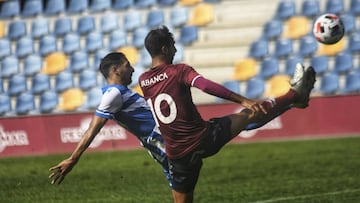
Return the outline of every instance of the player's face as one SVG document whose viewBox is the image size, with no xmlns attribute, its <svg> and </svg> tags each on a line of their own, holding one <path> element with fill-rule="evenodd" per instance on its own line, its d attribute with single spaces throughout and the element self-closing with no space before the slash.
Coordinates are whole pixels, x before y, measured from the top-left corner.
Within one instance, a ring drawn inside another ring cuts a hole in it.
<svg viewBox="0 0 360 203">
<path fill-rule="evenodd" d="M 128 85 L 131 84 L 132 80 L 132 73 L 134 72 L 134 68 L 132 67 L 128 61 L 127 61 L 122 64 L 122 65 L 118 67 L 117 71 L 117 75 L 119 76 L 121 80 L 124 85 Z"/>
</svg>

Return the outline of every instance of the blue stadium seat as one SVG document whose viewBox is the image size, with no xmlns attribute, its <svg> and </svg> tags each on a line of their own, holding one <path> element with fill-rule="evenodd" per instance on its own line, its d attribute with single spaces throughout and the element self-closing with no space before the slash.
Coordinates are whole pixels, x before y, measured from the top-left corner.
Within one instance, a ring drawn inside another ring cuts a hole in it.
<svg viewBox="0 0 360 203">
<path fill-rule="evenodd" d="M 0 74 L 2 78 L 8 78 L 12 77 L 12 76 L 17 74 L 19 70 L 19 62 L 17 57 L 13 55 L 11 55 L 6 57 L 2 60 L 1 61 L 1 74 Z"/>
<path fill-rule="evenodd" d="M 35 95 L 39 95 L 46 91 L 51 89 L 50 80 L 50 76 L 46 74 L 39 73 L 32 77 L 32 83 L 31 92 Z"/>
<path fill-rule="evenodd" d="M 348 51 L 353 52 L 351 53 L 355 54 L 360 52 L 360 34 L 359 32 L 355 32 L 349 35 L 348 36 Z"/>
<path fill-rule="evenodd" d="M 14 20 L 16 21 L 11 21 L 9 25 L 8 36 L 9 39 L 13 40 L 17 40 L 22 37 L 26 35 L 27 34 L 26 25 L 25 21 L 21 20 Z"/>
<path fill-rule="evenodd" d="M 187 22 L 189 18 L 189 8 L 184 6 L 173 6 L 175 7 L 171 7 L 170 14 L 170 23 L 174 28 L 178 28 L 184 26 Z"/>
<path fill-rule="evenodd" d="M 184 25 L 186 26 L 181 27 L 180 33 L 180 37 L 179 40 L 182 44 L 187 45 L 189 45 L 196 41 L 198 38 L 198 27 L 196 26 Z"/>
<path fill-rule="evenodd" d="M 150 55 L 144 46 L 140 51 L 140 61 L 142 66 L 146 67 L 150 67 L 152 63 L 152 59 Z"/>
<path fill-rule="evenodd" d="M 62 18 L 58 18 L 55 20 L 54 33 L 57 37 L 61 37 L 65 35 L 70 32 L 72 32 L 72 22 L 71 18 L 63 17 Z"/>
<path fill-rule="evenodd" d="M 359 93 L 360 91 L 360 72 L 356 71 L 352 71 L 346 74 L 345 82 L 345 85 L 342 91 L 342 92 L 347 93 Z"/>
<path fill-rule="evenodd" d="M 159 27 L 159 26 L 164 24 L 165 20 L 165 15 L 163 10 L 157 9 L 155 10 L 151 10 L 147 13 L 146 22 L 146 26 L 151 29 L 152 28 Z"/>
<path fill-rule="evenodd" d="M 176 51 L 173 61 L 174 63 L 178 63 L 183 61 L 184 57 L 184 48 L 183 44 L 179 43 L 181 42 L 176 42 L 175 47 L 177 51 Z"/>
<path fill-rule="evenodd" d="M 34 39 L 38 39 L 45 35 L 47 35 L 49 32 L 49 24 L 48 19 L 44 18 L 37 18 L 36 20 L 32 21 L 31 26 L 31 34 Z"/>
<path fill-rule="evenodd" d="M 11 77 L 8 82 L 8 91 L 9 96 L 16 96 L 26 91 L 27 91 L 27 85 L 25 76 L 21 74 L 16 74 Z"/>
<path fill-rule="evenodd" d="M 145 67 L 140 64 L 142 63 L 136 63 L 134 66 L 133 64 L 134 70 L 132 77 L 133 79 L 131 85 L 130 83 L 130 87 L 134 87 L 139 84 L 138 83 L 137 77 L 138 78 L 139 78 L 141 74 L 145 72 Z M 106 83 L 106 80 L 105 81 Z"/>
<path fill-rule="evenodd" d="M 33 55 L 28 55 L 24 60 L 24 66 L 23 71 L 24 75 L 29 77 L 33 76 L 41 71 L 42 67 L 42 60 L 41 56 L 40 56 L 36 54 L 31 54 Z"/>
<path fill-rule="evenodd" d="M 82 90 L 86 91 L 96 86 L 97 86 L 97 71 L 88 69 L 87 69 L 80 72 L 79 77 L 79 86 Z"/>
<path fill-rule="evenodd" d="M 99 51 L 98 49 L 94 55 L 93 69 L 98 70 L 100 63 L 102 58 L 106 56 L 109 52 L 107 49 L 100 49 Z"/>
<path fill-rule="evenodd" d="M 116 10 L 125 10 L 132 7 L 134 4 L 134 0 L 114 0 L 113 5 L 112 7 Z"/>
<path fill-rule="evenodd" d="M 112 0 L 91 0 L 90 7 L 90 11 L 93 12 L 104 12 L 106 10 L 110 9 L 112 4 Z"/>
<path fill-rule="evenodd" d="M 89 5 L 89 4 L 88 0 L 69 0 L 67 12 L 71 14 L 74 14 L 81 13 L 87 10 Z"/>
<path fill-rule="evenodd" d="M 345 52 L 341 52 L 335 56 L 335 71 L 339 74 L 341 74 L 350 71 L 353 67 L 353 55 L 351 53 Z"/>
<path fill-rule="evenodd" d="M 73 53 L 70 58 L 70 67 L 69 67 L 72 72 L 75 73 L 81 72 L 83 70 L 89 67 L 89 63 L 88 54 L 84 51 L 80 50 Z"/>
<path fill-rule="evenodd" d="M 25 0 L 24 3 L 22 11 L 22 16 L 27 17 L 32 17 L 37 15 L 42 14 L 43 10 L 42 0 Z"/>
<path fill-rule="evenodd" d="M 71 33 L 69 33 L 64 36 L 62 44 L 62 49 L 65 54 L 70 54 L 76 51 L 80 50 L 80 37 L 77 33 L 73 32 Z"/>
<path fill-rule="evenodd" d="M 95 20 L 94 16 L 89 15 L 85 15 L 78 18 L 77 23 L 77 32 L 81 35 L 85 35 L 95 30 Z"/>
<path fill-rule="evenodd" d="M 157 0 L 158 5 L 161 6 L 172 6 L 176 4 L 177 2 L 177 0 Z"/>
<path fill-rule="evenodd" d="M 303 64 L 304 60 L 302 56 L 296 55 L 292 55 L 294 56 L 291 56 L 286 60 L 285 65 L 285 74 L 286 74 L 292 77 L 295 71 L 296 64 L 299 63 Z"/>
<path fill-rule="evenodd" d="M 319 0 L 305 0 L 302 2 L 301 13 L 302 15 L 307 17 L 312 18 L 318 15 L 319 15 L 320 11 L 320 4 Z"/>
<path fill-rule="evenodd" d="M 55 88 L 56 92 L 61 93 L 68 89 L 73 88 L 74 86 L 74 78 L 73 74 L 69 71 L 63 71 L 61 72 L 55 76 Z"/>
<path fill-rule="evenodd" d="M 93 87 L 95 88 L 92 88 L 86 93 L 87 97 L 86 103 L 84 105 L 85 109 L 90 110 L 96 110 L 96 109 L 99 105 L 101 101 L 102 95 L 102 93 L 101 88 L 97 87 Z"/>
<path fill-rule="evenodd" d="M 11 53 L 11 43 L 9 39 L 7 38 L 0 38 L 0 59 L 2 59 L 7 56 L 11 55 L 12 51 Z"/>
<path fill-rule="evenodd" d="M 318 55 L 311 58 L 310 64 L 314 69 L 318 75 L 321 75 L 328 71 L 329 65 L 329 60 L 328 56 L 322 55 Z"/>
<path fill-rule="evenodd" d="M 253 58 L 259 59 L 263 59 L 264 57 L 268 56 L 269 52 L 269 42 L 265 38 L 261 38 L 251 43 L 250 48 L 249 56 Z"/>
<path fill-rule="evenodd" d="M 3 81 L 1 77 L 0 78 L 0 93 L 3 93 L 4 91 Z"/>
<path fill-rule="evenodd" d="M 50 16 L 54 15 L 58 15 L 65 12 L 66 10 L 66 0 L 47 0 L 45 3 L 44 15 L 45 14 Z"/>
<path fill-rule="evenodd" d="M 134 6 L 136 6 L 138 8 L 148 8 L 156 4 L 157 3 L 156 0 L 134 0 Z"/>
<path fill-rule="evenodd" d="M 240 94 L 240 82 L 236 80 L 227 80 L 229 81 L 224 81 L 223 84 L 224 87 L 238 94 Z"/>
<path fill-rule="evenodd" d="M 142 22 L 141 13 L 135 10 L 131 10 L 131 11 L 126 12 L 123 17 L 123 26 L 125 30 L 125 31 L 130 32 L 141 26 L 142 26 Z"/>
<path fill-rule="evenodd" d="M 344 10 L 345 9 L 343 0 L 326 0 L 325 10 L 327 13 L 331 13 L 338 14 L 342 13 Z"/>
<path fill-rule="evenodd" d="M 39 44 L 39 52 L 41 55 L 42 56 L 47 56 L 49 54 L 57 51 L 57 40 L 55 36 L 51 34 L 50 35 L 46 35 L 41 38 Z"/>
<path fill-rule="evenodd" d="M 279 73 L 279 62 L 277 58 L 273 57 L 269 57 L 262 60 L 260 70 L 259 72 L 261 77 L 263 77 L 265 79 L 269 78 L 278 73 Z"/>
<path fill-rule="evenodd" d="M 34 44 L 33 39 L 29 36 L 23 36 L 25 37 L 21 37 L 16 43 L 16 54 L 18 58 L 23 58 L 30 54 L 34 53 Z"/>
<path fill-rule="evenodd" d="M 116 13 L 107 13 L 103 15 L 102 14 L 100 21 L 100 29 L 102 33 L 109 33 L 114 30 L 118 28 L 119 20 L 119 19 Z"/>
<path fill-rule="evenodd" d="M 288 38 L 281 38 L 277 40 L 275 44 L 275 56 L 279 58 L 285 58 L 292 54 L 293 52 L 293 40 L 292 40 Z"/>
<path fill-rule="evenodd" d="M 145 27 L 144 26 L 142 27 L 137 28 L 133 31 L 132 38 L 132 45 L 136 47 L 136 48 L 140 48 L 144 47 L 144 42 L 145 38 L 148 33 L 149 30 Z"/>
<path fill-rule="evenodd" d="M 52 90 L 48 90 L 44 92 L 40 95 L 40 102 L 39 109 L 40 113 L 51 113 L 55 111 L 57 106 L 59 102 L 59 98 L 57 92 L 56 92 Z"/>
<path fill-rule="evenodd" d="M 344 29 L 346 34 L 352 33 L 356 31 L 356 20 L 355 16 L 351 13 L 344 13 L 340 15 L 340 19 L 341 19 L 344 25 Z"/>
<path fill-rule="evenodd" d="M 35 100 L 34 95 L 33 95 L 29 92 L 26 92 L 22 93 L 16 97 L 16 102 L 15 111 L 17 115 L 26 115 L 31 114 L 34 110 L 35 112 Z"/>
<path fill-rule="evenodd" d="M 327 72 L 321 77 L 320 92 L 325 95 L 329 95 L 334 94 L 338 92 L 340 87 L 339 82 L 339 76 L 337 73 L 333 72 Z"/>
<path fill-rule="evenodd" d="M 97 31 L 95 31 L 88 33 L 86 36 L 86 41 L 85 48 L 88 53 L 92 53 L 99 49 L 103 47 L 103 36 L 101 32 Z"/>
<path fill-rule="evenodd" d="M 278 4 L 275 17 L 280 19 L 281 20 L 286 20 L 291 17 L 295 15 L 296 13 L 296 6 L 295 1 L 291 0 L 283 0 L 278 3 Z"/>
<path fill-rule="evenodd" d="M 282 21 L 277 19 L 272 19 L 268 21 L 267 21 L 263 27 L 263 36 L 269 40 L 274 40 L 279 38 L 283 31 L 283 28 Z"/>
<path fill-rule="evenodd" d="M 356 15 L 356 16 L 360 14 L 360 0 L 351 0 L 349 11 L 354 15 Z"/>
<path fill-rule="evenodd" d="M 127 34 L 124 30 L 120 29 L 116 29 L 118 30 L 115 30 L 110 33 L 109 44 L 109 49 L 112 50 L 116 50 L 121 47 L 127 45 Z"/>
<path fill-rule="evenodd" d="M 19 0 L 11 0 L 7 1 L 2 2 L 1 11 L 0 17 L 3 18 L 12 18 L 16 16 L 19 16 L 21 8 L 20 9 L 20 4 Z"/>
<path fill-rule="evenodd" d="M 0 94 L 0 116 L 4 116 L 11 112 L 12 110 L 11 104 L 11 100 L 10 96 L 4 93 L 2 94 Z"/>
<path fill-rule="evenodd" d="M 300 54 L 304 57 L 309 57 L 313 56 L 316 52 L 318 48 L 318 43 L 316 39 L 315 39 L 313 35 L 307 35 L 303 37 L 300 40 L 299 54 Z"/>
<path fill-rule="evenodd" d="M 247 98 L 254 99 L 260 99 L 262 96 L 265 90 L 265 81 L 260 77 L 254 77 L 246 81 L 246 86 L 245 95 Z"/>
</svg>

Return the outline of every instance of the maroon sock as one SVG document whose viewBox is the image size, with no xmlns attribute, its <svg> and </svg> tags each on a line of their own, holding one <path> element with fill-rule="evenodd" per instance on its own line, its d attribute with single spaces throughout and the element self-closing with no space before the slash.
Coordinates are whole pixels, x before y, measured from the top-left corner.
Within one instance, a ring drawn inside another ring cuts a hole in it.
<svg viewBox="0 0 360 203">
<path fill-rule="evenodd" d="M 273 99 L 269 99 L 262 102 L 262 104 L 268 113 L 277 112 L 294 103 L 296 99 L 297 94 L 295 90 L 291 89 L 284 95 L 280 96 Z"/>
</svg>

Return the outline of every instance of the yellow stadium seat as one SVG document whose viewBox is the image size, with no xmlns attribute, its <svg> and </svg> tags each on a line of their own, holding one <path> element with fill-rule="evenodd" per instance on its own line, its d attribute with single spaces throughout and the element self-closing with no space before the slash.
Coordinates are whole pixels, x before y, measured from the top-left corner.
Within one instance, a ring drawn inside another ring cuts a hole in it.
<svg viewBox="0 0 360 203">
<path fill-rule="evenodd" d="M 285 22 L 285 24 L 284 28 L 285 28 L 284 32 L 283 37 L 294 39 L 298 39 L 310 33 L 311 24 L 309 20 L 309 19 L 304 16 L 294 16 Z"/>
<path fill-rule="evenodd" d="M 345 40 L 343 37 L 340 41 L 332 45 L 327 45 L 320 43 L 319 44 L 318 52 L 317 53 L 318 55 L 322 55 L 333 56 L 343 51 L 345 48 L 346 47 Z"/>
<path fill-rule="evenodd" d="M 62 71 L 66 69 L 68 65 L 67 57 L 64 53 L 60 52 L 53 52 L 55 53 L 50 53 L 45 59 L 45 64 L 41 72 L 45 74 L 53 75 L 57 74 Z"/>
<path fill-rule="evenodd" d="M 3 22 L 1 20 L 0 22 L 0 38 L 2 38 L 6 35 L 5 32 L 5 26 Z"/>
<path fill-rule="evenodd" d="M 290 88 L 290 76 L 286 75 L 276 75 L 272 77 L 267 81 L 266 82 L 266 89 L 264 95 L 264 97 L 277 97 L 285 94 Z"/>
<path fill-rule="evenodd" d="M 58 108 L 63 111 L 74 111 L 83 105 L 85 101 L 85 95 L 83 91 L 81 89 L 77 88 L 72 88 L 64 91 L 60 97 L 60 100 Z"/>
<path fill-rule="evenodd" d="M 212 5 L 204 3 L 205 4 L 200 4 L 196 5 L 192 11 L 191 11 L 188 22 L 188 25 L 204 26 L 210 23 L 214 20 L 214 10 Z"/>
<path fill-rule="evenodd" d="M 143 96 L 143 93 L 139 85 L 134 86 L 132 89 L 135 93 L 136 92 L 142 96 Z"/>
<path fill-rule="evenodd" d="M 139 55 L 138 51 L 135 47 L 131 46 L 124 46 L 126 47 L 122 47 L 117 50 L 117 52 L 121 52 L 122 53 L 126 56 L 129 61 L 131 65 L 135 65 L 138 61 Z"/>
<path fill-rule="evenodd" d="M 233 77 L 233 79 L 238 80 L 245 81 L 253 77 L 257 74 L 258 70 L 257 69 L 257 63 L 255 59 L 251 58 L 244 58 L 246 59 L 241 59 L 235 62 L 235 71 Z"/>
<path fill-rule="evenodd" d="M 187 6 L 191 6 L 199 3 L 203 1 L 201 0 L 179 0 L 179 4 L 182 5 Z"/>
</svg>

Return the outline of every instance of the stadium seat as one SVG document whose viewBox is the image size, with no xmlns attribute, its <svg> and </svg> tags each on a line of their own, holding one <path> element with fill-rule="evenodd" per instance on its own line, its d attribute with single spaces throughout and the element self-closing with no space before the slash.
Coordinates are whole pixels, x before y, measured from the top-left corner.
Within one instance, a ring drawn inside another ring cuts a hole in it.
<svg viewBox="0 0 360 203">
<path fill-rule="evenodd" d="M 64 17 L 60 17 L 55 20 L 54 33 L 57 37 L 62 37 L 68 33 L 72 32 L 73 31 L 72 26 L 72 22 L 71 18 Z"/>
<path fill-rule="evenodd" d="M 145 38 L 149 31 L 147 27 L 141 26 L 143 27 L 139 27 L 134 30 L 132 34 L 132 45 L 139 49 L 143 47 L 144 47 L 144 42 Z"/>
<path fill-rule="evenodd" d="M 342 91 L 345 93 L 359 93 L 360 91 L 360 72 L 356 71 L 352 71 L 346 74 L 345 82 L 345 85 Z"/>
<path fill-rule="evenodd" d="M 26 91 L 27 91 L 27 85 L 25 76 L 21 74 L 15 74 L 17 75 L 13 75 L 8 81 L 8 91 L 9 96 L 17 96 L 22 93 Z"/>
<path fill-rule="evenodd" d="M 281 20 L 286 20 L 291 17 L 295 15 L 296 13 L 296 5 L 295 1 L 291 0 L 281 0 L 278 4 L 277 6 L 275 18 L 277 18 Z"/>
<path fill-rule="evenodd" d="M 319 89 L 321 94 L 326 95 L 331 95 L 337 93 L 339 90 L 340 85 L 339 82 L 339 76 L 337 73 L 333 72 L 326 72 L 321 78 L 320 89 Z"/>
<path fill-rule="evenodd" d="M 81 35 L 85 35 L 95 30 L 95 20 L 94 16 L 89 15 L 85 15 L 78 18 L 77 23 L 77 32 Z"/>
<path fill-rule="evenodd" d="M 116 10 L 125 10 L 132 7 L 134 4 L 134 0 L 114 0 L 113 5 L 112 7 Z"/>
<path fill-rule="evenodd" d="M 74 73 L 78 73 L 85 69 L 89 67 L 88 54 L 84 51 L 80 50 L 73 53 L 70 57 L 70 67 L 69 65 L 70 70 Z"/>
<path fill-rule="evenodd" d="M 90 7 L 90 11 L 93 12 L 103 12 L 111 8 L 112 2 L 112 0 L 91 0 Z"/>
<path fill-rule="evenodd" d="M 34 44 L 33 39 L 29 36 L 23 36 L 25 37 L 21 37 L 17 42 L 16 40 L 16 53 L 17 57 L 21 59 L 33 53 L 34 53 Z"/>
<path fill-rule="evenodd" d="M 329 60 L 328 56 L 322 55 L 316 55 L 318 56 L 313 56 L 311 59 L 310 64 L 314 69 L 316 71 L 317 75 L 321 75 L 328 71 L 329 64 Z"/>
<path fill-rule="evenodd" d="M 42 56 L 47 56 L 49 54 L 57 51 L 57 41 L 55 36 L 51 34 L 50 35 L 46 35 L 41 38 L 39 44 L 39 52 L 41 55 Z"/>
<path fill-rule="evenodd" d="M 12 54 L 11 49 L 11 43 L 9 39 L 7 38 L 0 38 L 0 59 L 4 59 L 3 58 L 8 56 Z"/>
<path fill-rule="evenodd" d="M 232 91 L 233 92 L 238 93 L 236 94 L 241 94 L 240 87 L 240 82 L 236 80 L 226 80 L 228 81 L 224 81 L 223 84 L 224 87 Z"/>
<path fill-rule="evenodd" d="M 8 113 L 12 111 L 11 103 L 11 99 L 7 94 L 3 93 L 1 94 L 0 95 L 0 116 L 4 116 L 8 114 Z"/>
<path fill-rule="evenodd" d="M 24 60 L 24 66 L 23 71 L 25 76 L 29 77 L 33 76 L 41 71 L 42 67 L 42 60 L 41 56 L 40 56 L 36 54 L 31 54 L 33 55 L 28 55 Z"/>
<path fill-rule="evenodd" d="M 87 10 L 89 5 L 89 4 L 88 0 L 69 0 L 68 3 L 68 7 L 67 12 L 71 14 L 76 14 L 81 13 Z"/>
<path fill-rule="evenodd" d="M 159 6 L 174 6 L 177 2 L 177 0 L 158 0 L 157 2 Z"/>
<path fill-rule="evenodd" d="M 312 36 L 314 35 L 306 35 L 300 39 L 300 44 L 299 48 L 298 53 L 304 57 L 310 57 L 314 55 L 317 51 L 318 47 L 318 43 L 316 39 Z"/>
<path fill-rule="evenodd" d="M 175 7 L 171 7 L 170 14 L 170 24 L 175 28 L 179 28 L 185 25 L 187 22 L 189 18 L 189 8 L 188 8 L 184 6 L 173 6 Z"/>
<path fill-rule="evenodd" d="M 16 102 L 15 111 L 17 115 L 26 115 L 31 114 L 34 110 L 35 112 L 35 100 L 34 95 L 33 95 L 29 92 L 26 92 L 22 93 L 16 97 Z"/>
<path fill-rule="evenodd" d="M 4 89 L 3 81 L 1 77 L 0 78 L 0 93 L 4 93 L 5 92 Z"/>
<path fill-rule="evenodd" d="M 67 112 L 75 111 L 83 105 L 85 101 L 85 96 L 81 89 L 77 88 L 72 88 L 64 91 L 61 95 L 60 101 L 58 107 L 61 110 Z"/>
<path fill-rule="evenodd" d="M 100 19 L 100 29 L 102 33 L 109 33 L 118 28 L 119 20 L 117 19 L 119 19 L 116 13 L 107 13 L 103 15 L 102 15 Z"/>
<path fill-rule="evenodd" d="M 265 89 L 265 81 L 260 77 L 253 77 L 246 81 L 246 83 L 245 96 L 250 99 L 260 99 L 264 93 Z"/>
<path fill-rule="evenodd" d="M 131 10 L 131 11 L 126 12 L 123 17 L 123 27 L 127 32 L 131 32 L 137 28 L 141 26 L 142 26 L 142 19 L 141 14 L 140 12 L 135 10 Z"/>
<path fill-rule="evenodd" d="M 144 46 L 140 51 L 140 61 L 142 66 L 146 67 L 150 67 L 152 63 L 152 59 L 150 55 Z"/>
<path fill-rule="evenodd" d="M 214 15 L 214 10 L 213 5 L 212 5 L 208 3 L 204 3 L 196 5 L 192 10 L 191 10 L 187 24 L 190 25 L 201 26 L 205 26 L 212 22 L 214 19 L 215 13 Z"/>
<path fill-rule="evenodd" d="M 89 70 L 87 69 L 80 72 L 79 77 L 79 87 L 84 91 L 86 91 L 96 86 L 97 86 L 97 72 L 94 70 Z"/>
<path fill-rule="evenodd" d="M 51 113 L 57 110 L 56 109 L 56 108 L 59 102 L 59 98 L 57 93 L 55 91 L 51 90 L 48 90 L 44 92 L 40 95 L 40 102 L 39 109 L 40 113 Z"/>
<path fill-rule="evenodd" d="M 153 6 L 156 5 L 157 1 L 156 3 L 156 0 L 134 0 L 134 6 L 141 9 L 144 8 L 148 8 Z"/>
<path fill-rule="evenodd" d="M 0 38 L 2 38 L 6 37 L 6 26 L 4 22 L 2 21 L 0 21 Z"/>
<path fill-rule="evenodd" d="M 43 6 L 42 2 L 44 1 L 40 0 L 27 0 L 25 1 L 24 2 L 22 12 L 22 16 L 27 17 L 32 17 L 37 15 L 42 14 L 43 10 Z"/>
<path fill-rule="evenodd" d="M 285 26 L 283 27 L 287 28 L 283 31 L 283 37 L 293 39 L 299 39 L 304 36 L 309 34 L 311 29 L 309 28 L 311 28 L 309 19 L 304 16 L 292 16 L 294 17 L 290 17 L 285 23 Z"/>
<path fill-rule="evenodd" d="M 106 56 L 110 51 L 106 49 L 99 49 L 101 50 L 97 50 L 94 55 L 93 65 L 93 69 L 96 70 L 98 70 L 100 63 L 102 58 Z"/>
<path fill-rule="evenodd" d="M 235 80 L 245 81 L 253 77 L 257 74 L 257 62 L 255 59 L 251 58 L 246 58 L 238 60 L 235 63 L 235 68 L 233 78 Z"/>
<path fill-rule="evenodd" d="M 46 74 L 53 75 L 57 74 L 66 69 L 68 64 L 67 61 L 67 57 L 64 53 L 60 52 L 54 52 L 45 57 L 45 63 L 43 68 L 41 72 Z"/>
<path fill-rule="evenodd" d="M 290 90 L 290 76 L 286 75 L 280 75 L 280 74 L 272 77 L 266 81 L 266 88 L 264 93 L 264 97 L 266 98 L 273 97 L 278 97 L 283 95 Z"/>
<path fill-rule="evenodd" d="M 119 49 L 119 48 L 127 45 L 127 33 L 122 29 L 116 29 L 110 33 L 109 42 L 109 49 L 111 50 L 115 50 Z"/>
<path fill-rule="evenodd" d="M 157 10 L 151 10 L 147 13 L 146 20 L 146 26 L 150 29 L 158 27 L 161 25 L 163 25 L 165 21 L 165 16 L 164 11 L 160 9 L 155 9 Z"/>
<path fill-rule="evenodd" d="M 295 71 L 296 64 L 299 63 L 303 64 L 304 60 L 302 56 L 297 55 L 293 55 L 288 58 L 287 59 L 285 63 L 285 74 L 290 75 L 288 76 L 292 77 Z"/>
<path fill-rule="evenodd" d="M 84 108 L 88 110 L 96 110 L 99 105 L 101 101 L 102 96 L 102 92 L 100 88 L 99 87 L 96 87 L 92 88 L 86 92 L 86 99 L 87 97 L 85 104 L 84 103 Z"/>
<path fill-rule="evenodd" d="M 179 63 L 183 61 L 184 57 L 184 46 L 180 43 L 176 43 L 175 46 L 176 50 L 177 50 L 174 57 L 173 62 L 175 63 Z"/>
<path fill-rule="evenodd" d="M 344 10 L 345 9 L 343 0 L 326 0 L 325 10 L 327 13 L 331 13 L 338 14 L 342 13 Z"/>
<path fill-rule="evenodd" d="M 26 35 L 27 33 L 26 25 L 25 21 L 21 20 L 14 20 L 16 21 L 11 21 L 9 25 L 8 34 L 8 38 L 11 40 L 17 40 L 22 37 Z"/>
<path fill-rule="evenodd" d="M 64 53 L 69 55 L 76 51 L 77 51 L 81 49 L 80 44 L 80 37 L 77 33 L 73 32 L 65 35 L 62 42 L 62 49 Z"/>
<path fill-rule="evenodd" d="M 137 63 L 139 59 L 139 54 L 137 49 L 135 48 L 137 47 L 131 46 L 126 46 L 122 47 L 117 50 L 118 52 L 122 52 L 128 59 L 130 63 L 131 64 L 133 65 Z"/>
<path fill-rule="evenodd" d="M 269 42 L 265 38 L 261 38 L 251 43 L 250 48 L 249 56 L 256 59 L 260 60 L 266 57 L 269 53 Z"/>
<path fill-rule="evenodd" d="M 133 65 L 134 71 L 132 75 L 132 83 L 129 85 L 131 88 L 138 85 L 138 78 L 139 78 L 141 74 L 145 72 L 145 67 L 140 63 L 136 63 L 138 64 Z"/>
<path fill-rule="evenodd" d="M 337 54 L 335 57 L 335 67 L 334 65 L 335 70 L 338 74 L 342 74 L 350 71 L 353 67 L 353 55 L 351 53 L 345 52 L 344 52 Z"/>
<path fill-rule="evenodd" d="M 320 11 L 320 4 L 319 0 L 305 0 L 302 2 L 301 11 L 301 15 L 305 16 L 309 18 L 313 18 L 318 15 L 319 15 Z"/>
<path fill-rule="evenodd" d="M 50 80 L 50 76 L 46 74 L 39 73 L 32 77 L 32 81 L 31 92 L 35 95 L 39 95 L 46 91 L 51 89 Z"/>
<path fill-rule="evenodd" d="M 94 32 L 91 32 L 86 35 L 86 39 L 85 44 L 86 42 L 85 48 L 88 53 L 92 53 L 99 49 L 103 47 L 103 36 L 101 32 L 97 31 L 92 31 Z"/>
<path fill-rule="evenodd" d="M 9 78 L 15 75 L 19 72 L 19 62 L 17 57 L 13 55 L 11 55 L 6 57 L 2 60 L 1 61 L 1 74 L 0 74 L 2 78 Z"/>
<path fill-rule="evenodd" d="M 275 53 L 274 53 L 276 57 L 281 58 L 285 58 L 292 54 L 293 54 L 293 40 L 292 40 L 288 38 L 279 38 L 275 43 Z"/>
<path fill-rule="evenodd" d="M 49 15 L 49 16 L 58 15 L 65 12 L 66 10 L 66 0 L 47 0 L 45 4 L 44 14 Z"/>
<path fill-rule="evenodd" d="M 356 20 L 355 16 L 351 13 L 344 13 L 340 15 L 340 19 L 341 19 L 344 25 L 345 33 L 345 34 L 349 34 L 355 32 L 356 30 Z"/>
<path fill-rule="evenodd" d="M 348 36 L 348 43 L 347 47 L 348 51 L 349 51 L 354 54 L 360 53 L 360 33 L 356 32 L 353 33 Z"/>
<path fill-rule="evenodd" d="M 20 1 L 18 0 L 11 0 L 2 2 L 1 11 L 0 17 L 3 18 L 12 18 L 20 15 L 20 9 L 21 11 L 20 5 Z"/>
<path fill-rule="evenodd" d="M 273 57 L 268 57 L 261 61 L 260 70 L 258 75 L 265 79 L 267 79 L 273 76 L 278 73 L 279 73 L 279 62 L 277 58 Z"/>
<path fill-rule="evenodd" d="M 330 45 L 323 44 L 319 44 L 318 50 L 317 54 L 321 55 L 334 56 L 339 53 L 345 50 L 346 46 L 345 45 L 345 41 L 346 40 L 342 39 L 340 41 L 334 44 Z"/>
<path fill-rule="evenodd" d="M 349 11 L 354 15 L 357 16 L 360 14 L 360 0 L 351 0 Z"/>
<path fill-rule="evenodd" d="M 74 86 L 74 78 L 73 74 L 69 71 L 63 71 L 59 73 L 55 76 L 55 90 L 59 93 L 61 93 L 68 89 L 73 88 Z"/>
<path fill-rule="evenodd" d="M 186 45 L 190 45 L 194 42 L 198 40 L 198 27 L 196 26 L 186 25 L 180 28 L 180 36 L 179 40 L 182 44 Z"/>
<path fill-rule="evenodd" d="M 269 40 L 274 40 L 278 39 L 281 35 L 283 31 L 283 28 L 282 21 L 277 19 L 272 19 L 268 21 L 267 21 L 263 27 L 263 33 L 262 33 L 265 38 Z"/>
<path fill-rule="evenodd" d="M 197 4 L 202 2 L 202 0 L 178 0 L 179 4 L 185 6 L 193 6 Z"/>
<path fill-rule="evenodd" d="M 45 35 L 47 35 L 49 32 L 49 24 L 48 19 L 44 18 L 37 18 L 36 20 L 32 21 L 31 26 L 31 34 L 33 39 L 38 39 Z"/>
</svg>

